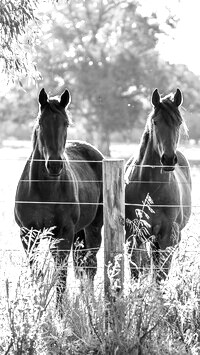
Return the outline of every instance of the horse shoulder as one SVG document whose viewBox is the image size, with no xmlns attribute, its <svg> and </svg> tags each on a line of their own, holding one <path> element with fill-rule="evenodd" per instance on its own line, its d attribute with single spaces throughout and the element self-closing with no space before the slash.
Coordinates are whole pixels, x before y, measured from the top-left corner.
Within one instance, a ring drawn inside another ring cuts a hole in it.
<svg viewBox="0 0 200 355">
<path fill-rule="evenodd" d="M 101 180 L 102 178 L 102 162 L 104 158 L 103 154 L 95 147 L 88 143 L 83 141 L 68 141 L 66 147 L 66 152 L 69 160 L 83 161 L 83 163 L 75 165 L 73 164 L 76 168 L 77 171 L 81 170 L 81 175 L 89 174 L 91 177 L 97 178 L 97 180 Z"/>
<path fill-rule="evenodd" d="M 190 167 L 189 163 L 187 159 L 181 151 L 177 151 L 178 165 L 180 169 L 181 173 L 190 185 L 191 187 L 191 176 Z"/>
<path fill-rule="evenodd" d="M 28 191 L 28 188 L 29 184 L 28 184 L 30 168 L 30 158 L 26 163 L 20 178 L 18 182 L 16 193 L 16 196 L 21 195 L 19 196 L 26 195 L 27 195 Z"/>
<path fill-rule="evenodd" d="M 74 140 L 69 140 L 71 141 L 67 141 L 66 147 L 66 151 L 69 153 L 77 155 L 77 154 L 81 156 L 90 158 L 90 160 L 96 160 L 100 161 L 104 159 L 104 157 L 102 153 L 95 147 L 91 144 L 84 141 Z"/>
</svg>

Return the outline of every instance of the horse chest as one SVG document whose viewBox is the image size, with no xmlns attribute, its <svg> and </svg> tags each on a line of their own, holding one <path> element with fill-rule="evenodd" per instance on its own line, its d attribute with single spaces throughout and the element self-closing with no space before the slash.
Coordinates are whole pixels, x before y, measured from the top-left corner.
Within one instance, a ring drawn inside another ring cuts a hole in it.
<svg viewBox="0 0 200 355">
<path fill-rule="evenodd" d="M 30 189 L 28 184 L 22 183 L 24 184 L 19 186 L 19 203 L 16 208 L 16 219 L 20 225 L 29 228 L 41 229 L 59 225 L 62 226 L 66 224 L 68 219 L 72 217 L 75 219 L 77 215 L 76 209 L 72 208 L 69 210 L 68 206 L 66 203 L 67 197 L 64 192 L 60 189 L 47 189 L 47 185 L 43 185 L 39 187 L 38 183 L 32 184 Z M 68 199 L 70 201 L 75 201 L 69 194 Z"/>
<path fill-rule="evenodd" d="M 148 193 L 155 204 L 161 203 L 164 204 L 165 202 L 172 203 L 176 203 L 180 198 L 180 190 L 177 182 L 173 175 L 169 178 L 167 174 L 164 178 L 162 174 L 155 178 L 151 176 L 146 176 L 142 178 L 139 176 L 134 176 L 131 180 L 129 184 L 126 189 L 126 195 L 127 199 L 128 199 L 134 203 L 142 203 L 145 199 Z"/>
<path fill-rule="evenodd" d="M 141 178 L 135 175 L 126 187 L 126 216 L 131 220 L 137 217 L 137 209 L 142 210 L 149 215 L 149 221 L 150 225 L 162 224 L 162 220 L 165 223 L 176 220 L 179 213 L 180 208 L 176 207 L 181 203 L 181 195 L 176 181 L 173 176 L 165 180 L 162 175 L 158 179 L 154 179 L 153 181 L 151 177 L 144 179 L 139 179 Z M 151 208 L 154 212 L 153 214 L 148 208 L 147 194 L 149 195 L 152 201 Z"/>
<path fill-rule="evenodd" d="M 18 210 L 18 220 L 20 221 L 20 225 L 24 226 L 30 229 L 31 228 L 37 229 L 39 230 L 45 228 L 49 228 L 55 226 L 63 227 L 68 225 L 70 220 L 75 224 L 78 219 L 79 215 L 79 210 L 75 205 L 73 209 L 72 208 L 68 209 L 66 204 L 46 204 L 42 203 L 32 204 L 31 203 L 27 205 L 25 204 L 22 208 Z"/>
</svg>

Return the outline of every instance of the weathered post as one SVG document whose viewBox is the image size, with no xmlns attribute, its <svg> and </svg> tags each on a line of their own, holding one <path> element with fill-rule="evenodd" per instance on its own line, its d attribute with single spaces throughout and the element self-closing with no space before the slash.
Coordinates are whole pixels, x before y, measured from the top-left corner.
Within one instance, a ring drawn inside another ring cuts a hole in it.
<svg viewBox="0 0 200 355">
<path fill-rule="evenodd" d="M 110 280 L 108 276 L 108 265 L 110 261 L 113 265 L 115 261 L 115 256 L 121 255 L 118 261 L 119 265 L 118 272 L 114 279 L 116 278 L 117 282 L 117 288 L 119 292 L 122 290 L 124 281 L 124 236 L 125 204 L 124 181 L 124 160 L 103 160 L 103 190 L 104 212 L 104 281 L 105 297 L 108 301 L 111 295 L 110 292 L 111 287 Z"/>
</svg>

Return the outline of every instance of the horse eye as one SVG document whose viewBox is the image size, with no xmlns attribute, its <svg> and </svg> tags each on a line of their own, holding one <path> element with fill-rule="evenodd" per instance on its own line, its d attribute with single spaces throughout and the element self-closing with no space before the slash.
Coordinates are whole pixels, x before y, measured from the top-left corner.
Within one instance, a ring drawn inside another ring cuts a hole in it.
<svg viewBox="0 0 200 355">
<path fill-rule="evenodd" d="M 153 121 L 155 126 L 157 125 L 157 122 L 155 120 Z"/>
</svg>

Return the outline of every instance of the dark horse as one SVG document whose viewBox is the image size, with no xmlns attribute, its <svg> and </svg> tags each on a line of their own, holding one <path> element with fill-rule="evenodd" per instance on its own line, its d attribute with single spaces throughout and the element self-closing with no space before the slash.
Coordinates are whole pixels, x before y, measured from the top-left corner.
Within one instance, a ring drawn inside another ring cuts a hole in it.
<svg viewBox="0 0 200 355">
<path fill-rule="evenodd" d="M 69 119 L 65 110 L 70 102 L 70 93 L 66 89 L 59 99 L 48 99 L 46 92 L 43 88 L 39 95 L 40 110 L 33 132 L 33 149 L 30 157 L 25 166 L 16 191 L 15 212 L 15 219 L 20 228 L 20 233 L 24 249 L 29 253 L 28 248 L 35 247 L 34 240 L 27 242 L 27 234 L 23 231 L 32 229 L 41 230 L 55 226 L 54 233 L 54 239 L 56 243 L 56 253 L 52 253 L 60 269 L 60 274 L 57 289 L 57 303 L 61 302 L 63 293 L 66 287 L 66 265 L 71 247 L 76 251 L 75 244 L 78 237 L 84 244 L 84 248 L 91 249 L 87 262 L 87 271 L 89 278 L 93 279 L 96 273 L 97 265 L 96 255 L 101 243 L 101 230 L 103 222 L 102 189 L 102 165 L 103 155 L 91 145 L 80 141 L 67 141 L 67 134 L 69 123 Z"/>
<path fill-rule="evenodd" d="M 167 247 L 176 245 L 180 241 L 181 231 L 185 226 L 189 219 L 191 212 L 191 183 L 190 168 L 187 160 L 181 152 L 177 150 L 181 126 L 186 127 L 178 107 L 182 104 L 182 93 L 178 88 L 175 94 L 161 98 L 157 88 L 152 95 L 152 101 L 153 109 L 147 120 L 145 129 L 141 140 L 139 154 L 135 160 L 132 156 L 126 164 L 125 179 L 127 182 L 125 192 L 126 205 L 125 210 L 126 218 L 132 221 L 138 221 L 138 218 L 144 218 L 144 214 L 138 214 L 138 211 L 146 208 L 142 204 L 148 194 L 153 201 L 152 209 L 152 213 L 146 209 L 146 211 L 149 217 L 147 230 L 149 235 L 146 240 L 153 240 L 153 259 L 157 267 L 160 260 L 160 250 L 164 251 Z M 144 260 L 143 254 L 136 250 L 142 247 L 142 241 L 134 230 L 134 222 L 131 229 L 127 223 L 126 228 L 126 239 L 130 241 L 130 246 L 132 253 L 132 276 L 138 276 L 138 271 Z M 166 262 L 166 272 L 162 274 L 162 278 L 168 271 L 168 267 Z"/>
</svg>

